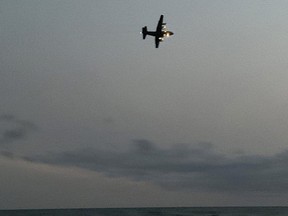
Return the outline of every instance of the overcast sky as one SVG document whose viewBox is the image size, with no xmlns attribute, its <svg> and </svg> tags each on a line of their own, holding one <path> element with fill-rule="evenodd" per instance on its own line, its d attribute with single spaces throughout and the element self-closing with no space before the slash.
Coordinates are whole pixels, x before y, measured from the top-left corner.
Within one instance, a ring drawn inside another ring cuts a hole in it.
<svg viewBox="0 0 288 216">
<path fill-rule="evenodd" d="M 286 205 L 288 197 L 288 145 L 288 102 L 287 98 L 288 86 L 288 1 L 242 0 L 156 1 L 152 0 L 92 1 L 65 0 L 61 1 L 15 0 L 1 0 L 0 5 L 0 143 L 0 209 L 29 208 L 131 207 L 136 206 L 201 206 L 254 205 Z M 169 29 L 176 34 L 161 43 L 159 49 L 154 49 L 154 38 L 148 36 L 144 41 L 139 33 L 146 24 L 149 30 L 154 30 L 162 13 Z"/>
</svg>

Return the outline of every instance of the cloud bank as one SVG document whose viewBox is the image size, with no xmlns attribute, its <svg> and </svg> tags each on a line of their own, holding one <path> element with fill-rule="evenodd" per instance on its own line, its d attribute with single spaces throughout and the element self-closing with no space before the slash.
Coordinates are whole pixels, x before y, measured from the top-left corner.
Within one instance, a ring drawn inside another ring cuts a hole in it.
<svg viewBox="0 0 288 216">
<path fill-rule="evenodd" d="M 161 186 L 167 189 L 174 190 L 238 193 L 252 193 L 256 192 L 271 193 L 284 193 L 288 192 L 288 188 L 287 184 L 288 178 L 288 149 L 277 154 L 268 156 L 254 155 L 227 155 L 217 152 L 212 143 L 184 144 L 175 145 L 169 148 L 161 148 L 151 141 L 143 139 L 133 140 L 131 146 L 126 150 L 107 150 L 92 148 L 88 148 L 70 151 L 66 151 L 51 153 L 40 153 L 37 155 L 14 155 L 13 148 L 5 148 L 26 138 L 31 132 L 37 128 L 33 123 L 19 119 L 12 115 L 2 115 L 0 118 L 0 150 L 1 156 L 12 159 L 18 158 L 35 163 L 43 163 L 58 166 L 63 166 L 76 167 L 102 173 L 110 177 L 126 177 L 135 181 L 147 181 Z"/>
<path fill-rule="evenodd" d="M 94 149 L 84 149 L 76 151 L 67 151 L 59 153 L 25 157 L 25 160 L 63 166 L 73 166 L 100 172 L 111 177 L 127 177 L 136 181 L 149 181 L 168 189 L 175 190 L 208 191 L 235 192 L 239 193 L 250 192 L 265 192 L 272 193 L 287 192 L 288 169 L 287 165 L 288 161 L 288 150 L 272 156 L 248 155 L 229 156 L 217 153 L 212 144 L 206 143 L 200 143 L 196 145 L 176 145 L 170 148 L 165 149 L 157 147 L 154 143 L 148 140 L 134 140 L 131 148 L 126 151 L 106 151 Z"/>
</svg>

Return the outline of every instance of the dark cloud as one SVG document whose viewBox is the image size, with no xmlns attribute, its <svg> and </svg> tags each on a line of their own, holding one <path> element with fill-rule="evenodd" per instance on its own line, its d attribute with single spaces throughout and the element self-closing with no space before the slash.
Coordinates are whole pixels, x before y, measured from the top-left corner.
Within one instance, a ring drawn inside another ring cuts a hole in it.
<svg viewBox="0 0 288 216">
<path fill-rule="evenodd" d="M 13 115 L 9 114 L 4 114 L 0 116 L 0 121 L 13 121 L 15 118 Z"/>
<path fill-rule="evenodd" d="M 215 191 L 238 192 L 288 192 L 287 182 L 288 178 L 288 151 L 283 152 L 272 156 L 246 155 L 230 157 L 216 152 L 212 144 L 206 143 L 201 143 L 197 145 L 176 145 L 170 148 L 164 149 L 158 147 L 153 143 L 147 140 L 135 140 L 130 150 L 124 152 L 114 151 L 107 151 L 92 149 L 84 149 L 77 151 L 70 151 L 54 154 L 37 156 L 25 158 L 27 160 L 44 163 L 66 166 L 73 166 L 101 172 L 109 176 L 121 176 L 128 177 L 133 180 L 150 181 L 160 185 L 166 188 L 198 191 Z"/>
<path fill-rule="evenodd" d="M 20 139 L 24 137 L 25 137 L 25 130 L 22 128 L 14 128 L 16 129 L 7 130 L 2 133 L 2 136 L 4 140 L 13 140 Z"/>
<path fill-rule="evenodd" d="M 12 159 L 14 158 L 14 154 L 12 152 L 8 151 L 2 151 L 1 150 L 0 155 L 7 158 Z"/>
<path fill-rule="evenodd" d="M 26 138 L 27 134 L 36 129 L 36 126 L 32 123 L 28 121 L 19 119 L 12 115 L 5 114 L 0 116 L 0 144 L 9 143 Z"/>
</svg>

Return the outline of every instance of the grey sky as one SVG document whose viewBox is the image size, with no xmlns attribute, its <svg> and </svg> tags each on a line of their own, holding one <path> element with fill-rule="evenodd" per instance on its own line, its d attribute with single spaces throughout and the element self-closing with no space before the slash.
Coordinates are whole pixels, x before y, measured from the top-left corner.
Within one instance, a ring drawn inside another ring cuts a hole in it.
<svg viewBox="0 0 288 216">
<path fill-rule="evenodd" d="M 284 1 L 151 1 L 39 1 L 35 0 L 15 1 L 0 1 L 0 137 L 1 209 L 12 208 L 108 207 L 122 206 L 239 205 L 280 205 L 286 202 L 287 157 L 288 103 L 287 97 L 288 87 L 287 61 L 288 51 L 288 3 Z M 153 38 L 143 40 L 139 33 L 144 25 L 154 30 L 161 13 L 174 36 L 161 43 L 159 49 L 155 49 Z M 62 194 L 59 185 L 64 185 Z M 75 198 L 71 194 L 81 194 Z"/>
</svg>

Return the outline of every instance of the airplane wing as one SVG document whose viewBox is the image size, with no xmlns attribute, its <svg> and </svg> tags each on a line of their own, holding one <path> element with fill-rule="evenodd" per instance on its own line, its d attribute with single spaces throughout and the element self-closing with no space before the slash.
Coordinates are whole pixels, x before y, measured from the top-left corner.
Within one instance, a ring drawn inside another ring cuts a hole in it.
<svg viewBox="0 0 288 216">
<path fill-rule="evenodd" d="M 158 37 L 156 35 L 155 37 L 155 47 L 158 48 L 159 47 L 159 43 L 160 41 Z"/>
<path fill-rule="evenodd" d="M 162 30 L 163 18 L 165 16 L 161 15 L 159 20 L 158 23 L 156 31 L 157 31 L 157 32 Z"/>
</svg>

